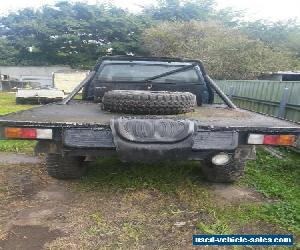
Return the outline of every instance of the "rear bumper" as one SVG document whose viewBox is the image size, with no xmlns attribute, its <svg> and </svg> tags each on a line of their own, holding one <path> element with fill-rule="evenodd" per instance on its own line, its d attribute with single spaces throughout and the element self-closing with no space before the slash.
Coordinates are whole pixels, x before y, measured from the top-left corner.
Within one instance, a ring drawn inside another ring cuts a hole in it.
<svg viewBox="0 0 300 250">
<path fill-rule="evenodd" d="M 103 154 L 116 151 L 120 159 L 124 161 L 134 161 L 151 162 L 165 160 L 197 160 L 204 159 L 212 155 L 216 152 L 227 152 L 231 154 L 238 148 L 239 140 L 239 134 L 235 131 L 218 131 L 198 130 L 194 122 L 187 120 L 180 120 L 176 121 L 166 119 L 162 120 L 152 119 L 122 119 L 111 120 L 111 129 L 104 128 L 94 129 L 74 128 L 64 129 L 62 136 L 63 146 L 62 150 L 66 153 L 84 153 Z"/>
<path fill-rule="evenodd" d="M 69 129 L 64 131 L 63 136 L 63 143 L 65 147 L 70 148 L 76 148 L 80 149 L 84 148 L 95 149 L 116 149 L 119 143 L 125 143 L 128 147 L 141 148 L 156 148 L 158 151 L 158 147 L 167 148 L 184 148 L 186 147 L 193 151 L 204 150 L 235 150 L 238 146 L 239 136 L 237 132 L 231 131 L 217 132 L 207 131 L 196 131 L 190 136 L 182 140 L 174 142 L 134 142 L 130 141 L 118 136 L 116 133 L 114 136 L 112 131 L 107 129 L 99 129 L 95 130 L 87 129 Z"/>
</svg>

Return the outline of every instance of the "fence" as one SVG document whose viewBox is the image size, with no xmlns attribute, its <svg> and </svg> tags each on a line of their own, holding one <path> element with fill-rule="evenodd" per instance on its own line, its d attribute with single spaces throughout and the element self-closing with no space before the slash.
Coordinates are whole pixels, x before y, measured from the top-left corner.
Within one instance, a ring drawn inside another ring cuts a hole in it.
<svg viewBox="0 0 300 250">
<path fill-rule="evenodd" d="M 300 81 L 291 82 L 256 80 L 223 80 L 221 81 L 216 81 L 220 87 L 234 102 L 239 107 L 272 115 L 296 122 L 300 122 Z M 216 102 L 220 102 L 220 98 L 216 98 Z M 298 146 L 300 149 L 300 140 L 298 140 Z"/>
</svg>

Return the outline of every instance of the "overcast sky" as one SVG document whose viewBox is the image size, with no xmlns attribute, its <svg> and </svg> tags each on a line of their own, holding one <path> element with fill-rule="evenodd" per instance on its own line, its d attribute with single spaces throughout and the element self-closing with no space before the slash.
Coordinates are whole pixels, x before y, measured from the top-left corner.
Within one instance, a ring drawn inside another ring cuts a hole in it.
<svg viewBox="0 0 300 250">
<path fill-rule="evenodd" d="M 272 21 L 277 21 L 277 20 L 294 18 L 296 17 L 300 20 L 300 0 L 234 0 L 216 0 L 218 8 L 231 7 L 238 10 L 247 10 L 247 19 L 253 20 L 258 19 L 268 19 Z M 4 14 L 8 11 L 14 11 L 21 8 L 28 7 L 32 7 L 36 8 L 41 6 L 45 4 L 53 4 L 59 0 L 30 0 L 32 1 L 24 0 L 0 0 L 0 14 Z M 139 5 L 147 5 L 155 2 L 155 0 L 112 0 L 106 2 L 111 2 L 121 7 L 126 8 L 130 10 L 135 12 L 139 10 Z M 86 0 L 85 2 L 93 3 L 102 2 L 98 0 Z"/>
</svg>

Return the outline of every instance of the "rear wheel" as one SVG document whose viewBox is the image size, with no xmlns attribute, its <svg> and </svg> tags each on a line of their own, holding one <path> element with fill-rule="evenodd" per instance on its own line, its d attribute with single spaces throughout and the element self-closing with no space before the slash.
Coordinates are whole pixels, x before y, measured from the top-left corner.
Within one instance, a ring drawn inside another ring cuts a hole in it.
<svg viewBox="0 0 300 250">
<path fill-rule="evenodd" d="M 46 161 L 47 171 L 50 176 L 55 178 L 58 179 L 76 179 L 82 177 L 85 173 L 87 169 L 87 167 L 84 163 L 84 157 L 72 156 L 63 156 L 59 154 L 48 154 L 46 158 Z"/>
<path fill-rule="evenodd" d="M 246 163 L 246 161 L 243 161 L 235 159 L 225 165 L 216 165 L 214 164 L 210 161 L 205 161 L 202 165 L 202 171 L 205 177 L 208 181 L 219 183 L 231 183 L 237 180 L 241 177 L 243 176 Z"/>
</svg>

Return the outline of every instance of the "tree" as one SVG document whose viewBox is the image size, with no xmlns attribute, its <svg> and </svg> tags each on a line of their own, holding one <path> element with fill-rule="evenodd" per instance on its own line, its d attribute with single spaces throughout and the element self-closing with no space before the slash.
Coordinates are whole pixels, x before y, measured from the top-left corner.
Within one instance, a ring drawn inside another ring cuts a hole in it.
<svg viewBox="0 0 300 250">
<path fill-rule="evenodd" d="M 0 38 L 0 65 L 13 65 L 17 62 L 15 62 L 15 58 L 18 52 L 14 47 L 10 45 L 8 41 L 4 38 Z"/>
<path fill-rule="evenodd" d="M 228 8 L 217 10 L 215 6 L 216 4 L 215 0 L 159 0 L 157 6 L 152 5 L 152 6 L 144 8 L 143 13 L 148 16 L 149 16 L 155 21 L 189 21 L 193 20 L 204 21 L 209 21 L 216 20 L 221 22 L 228 26 L 237 26 L 241 21 L 243 15 L 243 11 L 236 11 L 232 8 Z"/>
<path fill-rule="evenodd" d="M 297 63 L 289 51 L 280 51 L 275 48 L 268 47 L 263 42 L 251 39 L 244 33 L 235 28 L 230 28 L 215 22 L 202 22 L 192 21 L 190 22 L 163 22 L 154 27 L 147 29 L 144 34 L 144 43 L 150 54 L 156 56 L 170 56 L 192 58 L 199 59 L 203 61 L 208 71 L 214 78 L 221 79 L 252 79 L 258 76 L 263 71 L 292 70 Z"/>
<path fill-rule="evenodd" d="M 37 10 L 27 9 L 22 10 L 16 13 L 12 13 L 7 16 L 0 19 L 0 36 L 5 37 L 13 46 L 18 52 L 16 60 L 19 64 L 41 65 L 54 64 L 68 64 L 79 67 L 85 67 L 93 65 L 99 56 L 110 54 L 119 54 L 138 53 L 139 49 L 139 37 L 146 24 L 143 20 L 134 15 L 130 14 L 125 10 L 109 5 L 104 4 L 98 5 L 90 5 L 82 3 L 71 4 L 67 2 L 59 2 L 53 7 L 49 6 L 45 6 Z"/>
<path fill-rule="evenodd" d="M 254 39 L 258 39 L 263 42 L 270 46 L 281 47 L 290 50 L 300 58 L 300 27 L 299 23 L 295 20 L 282 21 L 274 22 L 269 22 L 265 20 L 257 20 L 259 21 L 244 23 L 242 28 L 248 35 Z"/>
<path fill-rule="evenodd" d="M 210 19 L 213 15 L 214 11 L 215 0 L 191 0 L 187 1 L 177 0 L 158 0 L 158 6 L 153 6 L 143 9 L 144 14 L 149 15 L 152 19 L 160 21 L 179 21 L 200 20 L 206 20 Z"/>
</svg>

